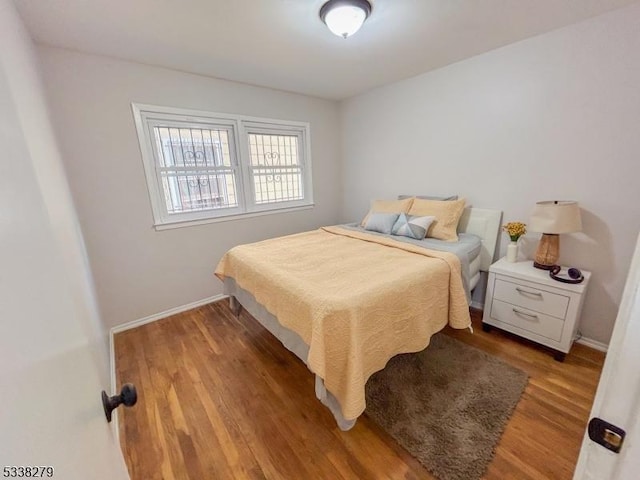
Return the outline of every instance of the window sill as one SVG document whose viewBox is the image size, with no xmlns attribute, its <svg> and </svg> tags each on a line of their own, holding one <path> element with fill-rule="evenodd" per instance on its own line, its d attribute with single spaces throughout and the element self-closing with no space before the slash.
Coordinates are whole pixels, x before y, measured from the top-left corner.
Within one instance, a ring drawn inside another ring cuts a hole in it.
<svg viewBox="0 0 640 480">
<path fill-rule="evenodd" d="M 254 217 L 299 211 L 313 209 L 315 205 L 313 202 L 309 204 L 293 207 L 277 208 L 252 212 L 223 216 L 190 220 L 175 221 L 163 223 L 154 224 L 155 231 L 159 231 L 206 224 L 215 223 L 238 220 Z"/>
</svg>

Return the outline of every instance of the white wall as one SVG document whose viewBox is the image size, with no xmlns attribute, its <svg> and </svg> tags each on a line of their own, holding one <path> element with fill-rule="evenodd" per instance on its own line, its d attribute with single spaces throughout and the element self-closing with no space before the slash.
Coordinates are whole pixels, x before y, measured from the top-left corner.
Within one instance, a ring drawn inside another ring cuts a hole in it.
<svg viewBox="0 0 640 480">
<path fill-rule="evenodd" d="M 338 104 L 334 102 L 97 56 L 76 53 L 62 49 L 38 47 L 50 105 L 69 180 L 87 245 L 95 280 L 101 314 L 107 325 L 114 326 L 221 293 L 221 283 L 213 275 L 214 268 L 225 251 L 234 245 L 311 229 L 337 222 L 340 208 L 339 129 Z M 131 109 L 131 102 L 269 117 L 310 122 L 315 209 L 264 216 L 156 232 L 152 227 L 152 214 Z"/>
<path fill-rule="evenodd" d="M 624 9 L 518 43 L 349 99 L 342 104 L 344 175 L 343 180 L 344 221 L 363 217 L 371 197 L 392 197 L 399 193 L 436 194 L 461 194 L 474 206 L 503 209 L 505 221 L 518 220 L 527 221 L 536 200 L 576 199 L 582 207 L 584 233 L 561 236 L 561 262 L 593 271 L 580 328 L 584 336 L 604 343 L 609 341 L 640 221 L 640 34 L 640 3 Z M 535 249 L 537 234 L 526 235 L 525 249 L 530 255 Z M 507 239 L 502 235 L 502 254 Z"/>
<path fill-rule="evenodd" d="M 10 0 L 0 0 L 0 150 L 3 154 L 0 166 L 0 250 L 2 257 L 0 279 L 0 386 L 3 406 L 0 410 L 0 466 L 19 465 L 49 465 L 55 468 L 54 478 L 84 479 L 128 478 L 122 455 L 105 419 L 100 398 L 100 390 L 109 386 L 108 361 L 104 341 L 105 331 L 96 315 L 82 242 L 45 103 L 33 45 Z"/>
</svg>

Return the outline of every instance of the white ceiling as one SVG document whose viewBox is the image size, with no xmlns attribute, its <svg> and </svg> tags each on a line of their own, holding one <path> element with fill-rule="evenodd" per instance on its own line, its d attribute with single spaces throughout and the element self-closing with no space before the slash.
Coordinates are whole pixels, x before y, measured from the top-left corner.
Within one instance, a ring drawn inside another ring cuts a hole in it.
<svg viewBox="0 0 640 480">
<path fill-rule="evenodd" d="M 324 0 L 14 0 L 35 42 L 91 53 L 99 54 L 211 76 L 332 99 L 344 99 L 375 87 L 413 76 L 498 47 L 557 28 L 633 3 L 638 0 L 373 0 L 373 13 L 357 34 L 345 40 L 331 34 L 317 15 Z"/>
</svg>

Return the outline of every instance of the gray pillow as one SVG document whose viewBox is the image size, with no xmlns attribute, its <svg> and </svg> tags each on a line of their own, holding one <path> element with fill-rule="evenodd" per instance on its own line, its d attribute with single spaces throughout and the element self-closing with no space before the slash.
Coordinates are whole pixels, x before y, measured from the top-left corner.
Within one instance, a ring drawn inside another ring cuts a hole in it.
<svg viewBox="0 0 640 480">
<path fill-rule="evenodd" d="M 372 212 L 369 216 L 364 226 L 365 230 L 373 231 L 386 234 L 390 234 L 393 227 L 400 214 L 396 213 L 390 213 Z"/>
<path fill-rule="evenodd" d="M 392 234 L 403 236 L 420 240 L 425 238 L 427 232 L 431 224 L 436 220 L 436 216 L 411 216 L 401 213 L 392 228 Z"/>
<path fill-rule="evenodd" d="M 399 195 L 397 200 L 400 200 L 408 198 L 413 197 L 421 199 L 433 200 L 446 201 L 451 201 L 458 200 L 458 195 L 445 196 L 423 195 Z"/>
</svg>

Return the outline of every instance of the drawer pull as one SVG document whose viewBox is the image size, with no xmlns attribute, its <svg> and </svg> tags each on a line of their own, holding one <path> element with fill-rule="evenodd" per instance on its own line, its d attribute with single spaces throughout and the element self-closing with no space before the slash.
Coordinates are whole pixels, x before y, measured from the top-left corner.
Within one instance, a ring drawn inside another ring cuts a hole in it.
<svg viewBox="0 0 640 480">
<path fill-rule="evenodd" d="M 522 289 L 518 287 L 516 287 L 516 291 L 517 291 L 522 294 L 526 294 L 535 296 L 542 297 L 542 293 L 538 292 L 532 292 L 525 290 Z"/>
<path fill-rule="evenodd" d="M 527 313 L 522 311 L 515 308 L 512 308 L 513 312 L 517 314 L 535 319 L 539 319 L 537 315 Z"/>
</svg>

